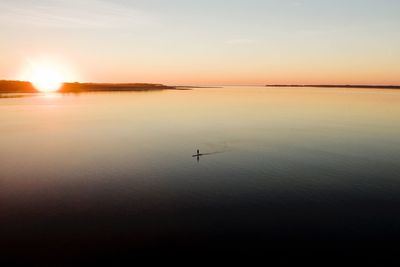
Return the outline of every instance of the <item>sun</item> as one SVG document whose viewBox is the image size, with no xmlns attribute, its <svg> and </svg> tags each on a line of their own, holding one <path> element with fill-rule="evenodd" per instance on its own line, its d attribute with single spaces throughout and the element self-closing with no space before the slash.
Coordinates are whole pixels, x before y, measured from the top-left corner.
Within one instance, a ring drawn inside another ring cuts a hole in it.
<svg viewBox="0 0 400 267">
<path fill-rule="evenodd" d="M 64 83 L 75 82 L 79 79 L 76 73 L 75 67 L 66 60 L 56 55 L 38 55 L 26 59 L 19 75 L 18 76 L 18 80 L 30 82 L 35 89 L 40 92 L 47 93 L 58 92 L 56 91 L 60 90 Z"/>
<path fill-rule="evenodd" d="M 54 66 L 44 65 L 38 65 L 40 66 L 35 66 L 35 67 L 32 71 L 30 77 L 31 75 L 30 81 L 36 89 L 42 92 L 48 93 L 49 92 L 55 92 L 60 89 L 63 83 L 63 77 L 59 70 Z"/>
</svg>

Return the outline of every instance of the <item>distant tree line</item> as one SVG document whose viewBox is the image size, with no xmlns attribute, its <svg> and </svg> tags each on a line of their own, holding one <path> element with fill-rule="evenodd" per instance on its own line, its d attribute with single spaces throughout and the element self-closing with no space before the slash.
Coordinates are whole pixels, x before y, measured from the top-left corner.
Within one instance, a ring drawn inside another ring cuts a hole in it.
<svg viewBox="0 0 400 267">
<path fill-rule="evenodd" d="M 58 91 L 62 93 L 73 93 L 98 91 L 139 91 L 154 90 L 175 89 L 175 87 L 168 86 L 160 84 L 140 83 L 128 83 L 124 84 L 104 83 L 64 83 Z M 30 82 L 20 81 L 14 81 L 0 80 L 0 93 L 37 93 L 38 91 Z"/>
</svg>

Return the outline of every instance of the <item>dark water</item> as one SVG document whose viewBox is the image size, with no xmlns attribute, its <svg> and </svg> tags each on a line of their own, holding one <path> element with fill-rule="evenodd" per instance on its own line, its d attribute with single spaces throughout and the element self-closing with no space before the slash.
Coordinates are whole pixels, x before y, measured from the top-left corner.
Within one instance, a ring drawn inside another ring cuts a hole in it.
<svg viewBox="0 0 400 267">
<path fill-rule="evenodd" d="M 98 93 L 57 96 L 42 96 L 0 99 L 0 224 L 2 249 L 11 255 L 18 253 L 31 257 L 60 259 L 75 256 L 131 253 L 135 250 L 183 248 L 206 248 L 227 249 L 310 246 L 330 246 L 383 245 L 400 239 L 400 90 L 228 87 L 226 88 L 177 91 L 123 93 Z M 197 148 L 205 155 L 198 160 L 192 157 Z"/>
</svg>

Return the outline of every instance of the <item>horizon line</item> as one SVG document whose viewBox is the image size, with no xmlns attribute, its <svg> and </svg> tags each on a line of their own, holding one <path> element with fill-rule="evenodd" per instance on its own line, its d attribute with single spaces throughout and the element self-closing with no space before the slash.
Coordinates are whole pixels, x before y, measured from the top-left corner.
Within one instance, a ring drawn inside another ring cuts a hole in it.
<svg viewBox="0 0 400 267">
<path fill-rule="evenodd" d="M 354 87 L 361 86 L 379 86 L 396 87 L 400 87 L 400 84 L 391 84 L 373 83 L 375 84 L 367 83 L 323 83 L 275 83 L 271 84 L 267 83 L 259 84 L 229 84 L 207 83 L 201 83 L 177 84 L 157 82 L 104 82 L 86 81 L 82 82 L 78 81 L 67 81 L 62 84 L 72 84 L 76 83 L 81 84 L 118 84 L 122 85 L 137 84 L 167 85 L 172 86 L 251 86 L 282 87 L 292 87 L 323 86 L 356 86 Z M 31 81 L 23 80 L 4 79 L 0 79 L 0 82 L 21 82 L 32 83 Z"/>
</svg>

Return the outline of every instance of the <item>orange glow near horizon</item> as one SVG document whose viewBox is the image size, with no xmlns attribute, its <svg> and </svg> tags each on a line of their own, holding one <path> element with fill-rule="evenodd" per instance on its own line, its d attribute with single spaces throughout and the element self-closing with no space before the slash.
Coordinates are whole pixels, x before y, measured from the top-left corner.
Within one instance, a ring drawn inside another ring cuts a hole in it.
<svg viewBox="0 0 400 267">
<path fill-rule="evenodd" d="M 315 62 L 312 67 L 302 63 L 294 64 L 288 59 L 281 58 L 280 67 L 276 67 L 272 57 L 270 61 L 258 61 L 247 59 L 230 62 L 223 61 L 209 63 L 214 67 L 198 63 L 189 66 L 183 70 L 175 61 L 169 61 L 166 65 L 159 66 L 155 64 L 144 64 L 138 67 L 136 63 L 128 62 L 120 62 L 117 67 L 111 69 L 112 61 L 91 60 L 87 58 L 74 55 L 60 57 L 61 53 L 42 53 L 32 56 L 28 56 L 19 63 L 15 68 L 24 71 L 15 76 L 16 80 L 30 81 L 37 90 L 44 92 L 55 92 L 66 82 L 119 83 L 158 83 L 168 85 L 220 86 L 227 85 L 255 85 L 278 84 L 338 84 L 361 85 L 400 85 L 400 80 L 396 74 L 397 68 L 392 68 L 368 65 L 359 67 L 353 66 L 347 66 L 329 61 L 331 65 L 325 66 L 320 62 Z M 106 66 L 100 71 L 97 66 Z M 148 58 L 153 63 L 157 60 Z"/>
<path fill-rule="evenodd" d="M 51 67 L 40 67 L 36 69 L 35 69 L 30 80 L 30 81 L 36 89 L 42 92 L 54 92 L 60 89 L 63 83 L 62 76 L 58 71 Z"/>
<path fill-rule="evenodd" d="M 75 77 L 69 69 L 63 64 L 59 60 L 55 61 L 48 58 L 35 58 L 37 59 L 30 60 L 25 66 L 24 70 L 19 77 L 20 80 L 28 81 L 39 91 L 45 93 L 55 92 L 59 90 L 65 82 L 69 82 L 76 81 Z"/>
</svg>

